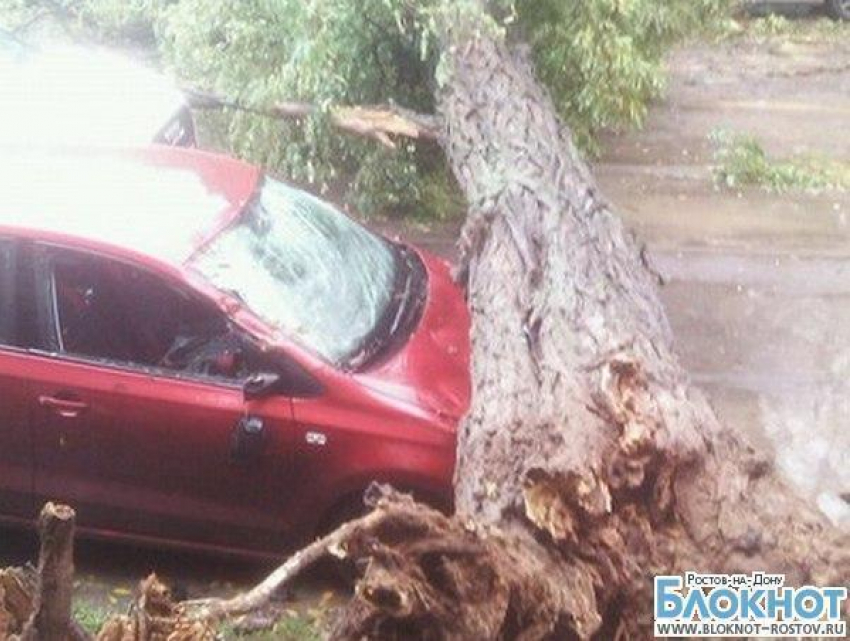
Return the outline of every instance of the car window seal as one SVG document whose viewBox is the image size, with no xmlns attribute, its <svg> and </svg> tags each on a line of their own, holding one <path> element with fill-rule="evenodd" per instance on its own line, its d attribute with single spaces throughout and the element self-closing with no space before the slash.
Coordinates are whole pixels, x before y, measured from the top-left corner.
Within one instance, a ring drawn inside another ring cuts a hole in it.
<svg viewBox="0 0 850 641">
<path fill-rule="evenodd" d="M 155 378 L 214 385 L 214 386 L 240 390 L 244 380 L 200 375 L 189 375 L 163 368 L 158 368 L 109 359 L 102 359 L 72 354 L 65 352 L 47 351 L 35 348 L 18 350 L 33 356 L 66 362 L 73 364 L 102 367 L 127 373 L 141 375 Z"/>
<path fill-rule="evenodd" d="M 393 289 L 392 300 L 398 300 L 397 305 L 390 304 L 371 332 L 363 342 L 363 346 L 349 360 L 337 365 L 347 373 L 363 371 L 373 364 L 381 357 L 393 349 L 401 340 L 409 335 L 418 324 L 425 301 L 424 293 L 427 289 L 427 273 L 418 256 L 413 250 L 400 243 L 396 243 L 385 239 L 392 247 L 399 265 L 405 265 L 397 270 L 396 282 Z"/>
</svg>

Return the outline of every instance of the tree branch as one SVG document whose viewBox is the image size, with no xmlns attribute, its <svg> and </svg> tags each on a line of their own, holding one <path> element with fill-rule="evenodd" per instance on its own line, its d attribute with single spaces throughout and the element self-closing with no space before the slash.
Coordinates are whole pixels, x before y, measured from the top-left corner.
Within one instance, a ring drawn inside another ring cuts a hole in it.
<svg viewBox="0 0 850 641">
<path fill-rule="evenodd" d="M 348 133 L 373 139 L 390 149 L 396 149 L 394 138 L 400 137 L 433 141 L 439 141 L 442 136 L 441 119 L 435 115 L 421 114 L 393 105 L 373 105 L 371 106 L 353 106 L 333 108 L 330 113 L 330 121 L 336 127 Z M 214 109 L 229 108 L 283 120 L 290 119 L 304 119 L 319 112 L 315 105 L 305 102 L 288 101 L 276 103 L 269 107 L 256 107 L 210 92 L 184 87 L 184 92 L 191 107 L 198 109 Z"/>
<path fill-rule="evenodd" d="M 90 638 L 75 622 L 71 613 L 71 606 L 73 587 L 73 549 L 75 522 L 75 511 L 64 505 L 47 503 L 42 510 L 39 520 L 39 530 L 41 541 L 38 571 L 38 581 L 31 615 L 21 634 L 21 640 L 59 641 L 84 640 Z"/>
<path fill-rule="evenodd" d="M 329 534 L 297 552 L 270 574 L 260 583 L 248 591 L 237 595 L 229 599 L 204 599 L 179 603 L 181 609 L 195 619 L 214 622 L 248 613 L 263 607 L 277 594 L 302 572 L 329 554 L 338 558 L 345 558 L 344 544 L 355 531 L 372 529 L 386 517 L 385 511 L 378 509 L 358 519 L 345 523 Z"/>
</svg>

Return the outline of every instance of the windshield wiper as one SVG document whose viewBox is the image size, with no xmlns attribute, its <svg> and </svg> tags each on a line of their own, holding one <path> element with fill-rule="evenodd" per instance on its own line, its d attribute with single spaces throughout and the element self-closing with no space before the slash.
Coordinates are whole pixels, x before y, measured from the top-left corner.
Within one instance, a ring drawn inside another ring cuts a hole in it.
<svg viewBox="0 0 850 641">
<path fill-rule="evenodd" d="M 397 300 L 395 314 L 390 325 L 388 333 L 388 337 L 395 336 L 405 316 L 405 313 L 410 302 L 411 291 L 413 284 L 413 267 L 410 263 L 410 258 L 406 255 L 404 259 L 407 264 L 406 276 L 402 290 L 393 295 Z"/>
<path fill-rule="evenodd" d="M 346 369 L 357 370 L 361 369 L 398 341 L 398 337 L 405 333 L 404 328 L 411 326 L 411 319 L 418 320 L 420 310 L 424 301 L 424 289 L 419 285 L 424 278 L 424 268 L 415 253 L 402 245 L 393 245 L 398 261 L 398 271 L 392 295 L 384 313 L 364 341 L 361 347 L 346 363 Z"/>
</svg>

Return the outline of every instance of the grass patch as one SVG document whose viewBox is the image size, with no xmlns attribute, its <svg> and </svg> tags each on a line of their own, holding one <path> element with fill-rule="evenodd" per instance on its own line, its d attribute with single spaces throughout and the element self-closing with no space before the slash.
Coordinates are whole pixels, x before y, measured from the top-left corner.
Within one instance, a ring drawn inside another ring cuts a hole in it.
<svg viewBox="0 0 850 641">
<path fill-rule="evenodd" d="M 73 615 L 78 623 L 89 633 L 94 635 L 98 632 L 110 615 L 108 611 L 103 608 L 82 603 L 76 603 L 73 608 Z"/>
<path fill-rule="evenodd" d="M 760 41 L 772 39 L 782 39 L 795 42 L 808 43 L 840 42 L 850 37 L 850 23 L 834 20 L 827 17 L 809 18 L 789 18 L 773 13 L 763 17 L 755 18 L 743 21 L 741 35 Z"/>
<path fill-rule="evenodd" d="M 731 16 L 725 20 L 719 21 L 705 32 L 708 39 L 717 42 L 740 40 L 754 42 L 760 44 L 779 44 L 783 43 L 804 44 L 842 44 L 850 41 L 850 21 L 837 21 L 825 16 L 811 17 L 787 17 L 778 13 L 770 13 L 764 16 L 754 17 L 746 15 Z"/>
<path fill-rule="evenodd" d="M 737 134 L 724 130 L 717 130 L 709 136 L 714 145 L 714 176 L 717 184 L 724 187 L 759 186 L 775 192 L 798 190 L 818 192 L 829 190 L 845 191 L 850 188 L 850 164 L 815 155 L 800 155 L 785 159 L 773 159 L 766 152 L 757 138 L 751 135 Z"/>
</svg>

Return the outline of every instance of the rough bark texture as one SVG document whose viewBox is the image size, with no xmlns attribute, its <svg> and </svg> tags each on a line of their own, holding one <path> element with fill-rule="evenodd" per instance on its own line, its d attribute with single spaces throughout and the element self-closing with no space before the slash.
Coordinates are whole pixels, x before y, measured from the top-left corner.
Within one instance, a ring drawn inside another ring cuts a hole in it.
<svg viewBox="0 0 850 641">
<path fill-rule="evenodd" d="M 0 570 L 0 639 L 6 639 L 13 638 L 19 635 L 33 614 L 34 600 L 37 587 L 37 576 L 34 570 L 30 568 L 9 568 Z"/>
<path fill-rule="evenodd" d="M 74 567 L 73 558 L 75 515 L 73 510 L 67 506 L 47 503 L 43 508 L 39 518 L 39 532 L 41 543 L 39 555 L 37 589 L 32 613 L 21 635 L 22 639 L 32 639 L 40 641 L 66 641 L 77 638 L 77 631 L 73 622 L 71 612 Z"/>
<path fill-rule="evenodd" d="M 736 573 L 763 570 L 786 574 L 788 585 L 846 585 L 850 580 L 850 541 L 778 479 L 771 464 L 730 426 L 721 425 L 701 392 L 694 387 L 676 357 L 671 332 L 657 292 L 658 280 L 643 253 L 598 192 L 594 180 L 523 55 L 505 45 L 479 13 L 466 10 L 445 21 L 448 81 L 439 103 L 447 126 L 446 153 L 471 206 L 461 241 L 460 277 L 466 282 L 472 316 L 473 405 L 459 432 L 455 520 L 423 523 L 412 512 L 393 537 L 381 532 L 367 543 L 351 545 L 353 555 L 368 559 L 363 585 L 381 587 L 359 590 L 338 631 L 340 637 L 499 638 L 639 638 L 651 636 L 652 576 L 695 570 Z M 439 550 L 471 537 L 482 545 L 475 559 Z M 419 543 L 427 550 L 427 559 L 410 549 Z M 476 531 L 462 540 L 462 529 Z"/>
<path fill-rule="evenodd" d="M 173 599 L 170 589 L 152 574 L 141 582 L 134 602 L 127 615 L 113 617 L 106 621 L 96 637 L 98 641 L 213 641 L 218 638 L 213 623 L 206 620 L 186 617 Z"/>
<path fill-rule="evenodd" d="M 570 579 L 561 585 L 564 617 L 577 635 L 585 638 L 601 628 L 647 635 L 651 606 L 651 576 L 701 568 L 711 572 L 765 570 L 787 573 L 789 584 L 846 585 L 850 579 L 850 544 L 778 479 L 770 463 L 727 426 L 720 425 L 703 395 L 693 387 L 675 355 L 671 333 L 657 293 L 657 279 L 641 251 L 598 192 L 594 180 L 525 60 L 480 26 L 460 23 L 449 32 L 450 76 L 441 104 L 448 130 L 447 154 L 472 207 L 463 233 L 461 274 L 466 278 L 473 321 L 473 404 L 459 434 L 455 500 L 459 516 L 492 526 L 555 555 L 557 568 Z"/>
</svg>

